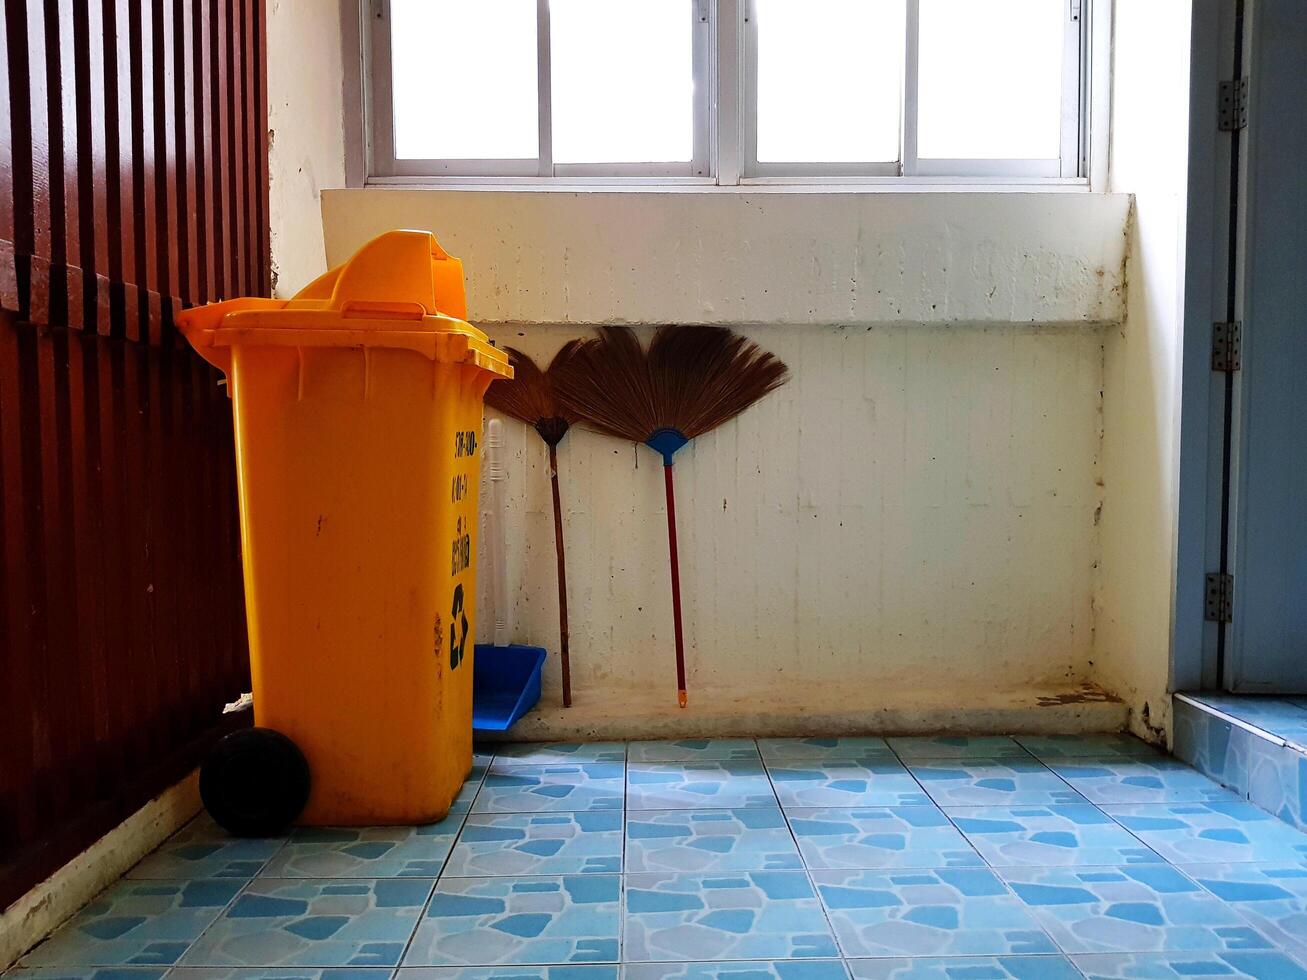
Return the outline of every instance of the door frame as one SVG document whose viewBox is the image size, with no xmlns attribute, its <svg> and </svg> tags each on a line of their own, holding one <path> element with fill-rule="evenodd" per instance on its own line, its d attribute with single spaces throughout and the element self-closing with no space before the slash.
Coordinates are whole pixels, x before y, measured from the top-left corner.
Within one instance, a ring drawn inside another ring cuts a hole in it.
<svg viewBox="0 0 1307 980">
<path fill-rule="evenodd" d="M 1205 575 L 1220 568 L 1233 568 L 1228 544 L 1234 504 L 1225 488 L 1231 483 L 1225 448 L 1238 425 L 1238 398 L 1227 392 L 1227 376 L 1214 372 L 1211 366 L 1212 324 L 1227 319 L 1229 307 L 1239 310 L 1242 274 L 1238 262 L 1231 262 L 1231 243 L 1238 252 L 1239 221 L 1231 234 L 1232 206 L 1240 214 L 1244 180 L 1231 181 L 1234 138 L 1218 129 L 1218 81 L 1235 77 L 1237 37 L 1241 63 L 1246 61 L 1250 33 L 1238 25 L 1235 11 L 1256 0 L 1193 0 L 1191 40 L 1189 151 L 1184 256 L 1184 290 L 1180 377 L 1180 420 L 1170 682 L 1171 691 L 1215 689 L 1221 681 L 1222 625 L 1205 620 Z"/>
</svg>

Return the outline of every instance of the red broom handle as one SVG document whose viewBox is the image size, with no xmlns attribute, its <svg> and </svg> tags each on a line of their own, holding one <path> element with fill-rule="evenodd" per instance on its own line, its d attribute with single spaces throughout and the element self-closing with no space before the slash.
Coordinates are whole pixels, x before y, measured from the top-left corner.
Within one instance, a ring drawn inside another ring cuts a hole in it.
<svg viewBox="0 0 1307 980">
<path fill-rule="evenodd" d="M 567 597 L 563 530 L 556 453 L 556 445 L 549 444 L 549 457 L 557 562 L 557 574 L 560 629 L 560 659 L 562 674 L 563 701 L 564 707 L 571 707 L 571 691 Z"/>
<path fill-rule="evenodd" d="M 666 463 L 664 468 L 668 527 L 676 658 L 676 665 L 679 706 L 685 708 L 688 698 L 686 686 L 680 586 L 674 494 L 673 466 Z"/>
</svg>

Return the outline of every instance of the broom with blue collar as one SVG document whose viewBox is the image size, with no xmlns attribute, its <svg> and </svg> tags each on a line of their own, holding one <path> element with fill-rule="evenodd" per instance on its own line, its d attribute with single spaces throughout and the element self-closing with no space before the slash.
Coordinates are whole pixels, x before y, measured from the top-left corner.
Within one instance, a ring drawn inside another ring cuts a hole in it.
<svg viewBox="0 0 1307 980">
<path fill-rule="evenodd" d="M 579 422 L 599 432 L 646 445 L 663 457 L 679 706 L 686 707 L 687 698 L 673 476 L 675 454 L 696 437 L 732 419 L 789 379 L 785 363 L 726 327 L 664 326 L 657 329 L 646 351 L 629 327 L 607 326 L 577 348 L 554 382 L 557 396 Z"/>
</svg>

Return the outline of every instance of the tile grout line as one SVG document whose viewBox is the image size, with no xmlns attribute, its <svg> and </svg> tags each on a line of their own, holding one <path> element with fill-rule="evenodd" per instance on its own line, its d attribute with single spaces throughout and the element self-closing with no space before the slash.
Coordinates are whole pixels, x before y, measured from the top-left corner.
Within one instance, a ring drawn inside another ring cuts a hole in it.
<svg viewBox="0 0 1307 980">
<path fill-rule="evenodd" d="M 797 852 L 801 867 L 809 888 L 826 924 L 831 939 L 846 977 L 851 978 L 853 973 L 847 961 L 849 957 L 839 937 L 834 924 L 816 883 L 812 876 L 810 867 L 795 834 L 786 808 L 781 804 L 769 766 L 762 758 L 761 748 L 754 739 L 755 746 L 758 750 L 763 769 L 781 812 L 783 821 Z"/>
<path fill-rule="evenodd" d="M 1254 921 L 1252 911 L 1244 909 L 1241 903 L 1232 903 L 1224 899 L 1186 869 L 1186 867 L 1223 866 L 1261 867 L 1267 865 L 1281 867 L 1286 863 L 1290 864 L 1294 862 L 1206 862 L 1187 865 L 1173 865 L 1180 873 L 1193 882 L 1205 893 L 1233 910 L 1241 918 L 1245 921 L 1250 929 L 1269 943 L 1271 949 L 1290 954 L 1291 959 L 1307 953 L 1307 939 L 1300 946 L 1290 947 L 1286 950 L 1261 931 L 1258 923 Z M 1307 956 L 1304 956 L 1305 964 L 1307 967 Z"/>
<path fill-rule="evenodd" d="M 1038 931 L 1046 937 L 1055 951 L 1050 954 L 1019 954 L 1022 955 L 1051 955 L 1060 956 L 1078 973 L 1083 974 L 1070 958 L 1070 954 L 1059 944 L 1054 936 L 1029 912 L 1029 908 L 999 872 L 960 829 L 942 805 L 932 797 L 909 767 L 908 761 L 904 759 L 898 750 L 889 745 L 891 753 L 913 779 L 930 802 L 928 806 L 939 811 L 962 838 L 965 845 L 970 848 L 984 864 L 984 868 L 1012 899 L 1018 903 L 1020 908 Z M 802 852 L 789 819 L 790 809 L 782 808 L 788 828 L 799 852 L 813 892 L 817 899 L 837 947 L 840 951 L 846 972 L 851 976 L 852 972 L 847 960 L 869 957 L 851 957 L 845 950 L 811 874 L 812 870 Z M 853 871 L 858 874 L 868 872 L 890 875 L 901 872 L 924 871 L 935 872 L 948 869 L 929 868 L 925 869 L 887 869 L 834 869 Z M 921 761 L 927 764 L 931 762 L 946 762 L 963 763 L 976 760 L 964 757 L 945 759 L 927 759 Z M 884 809 L 894 810 L 900 807 L 888 806 Z M 840 807 L 829 807 L 824 809 L 844 809 Z M 996 761 L 991 758 L 985 758 L 984 761 Z M 770 769 L 767 769 L 769 779 L 771 778 Z M 874 959 L 883 959 L 883 957 L 870 957 Z M 906 957 L 914 960 L 920 957 Z M 1024 745 L 1021 750 L 1028 752 Z M 1020 755 L 1009 758 L 1022 758 Z M 800 806 L 792 809 L 805 809 Z M 871 761 L 869 760 L 850 760 L 854 761 Z M 1003 954 L 991 954 L 997 956 Z"/>
<path fill-rule="evenodd" d="M 1072 786 L 1069 781 L 1056 772 L 1043 758 L 1039 758 L 1040 762 L 1066 783 L 1085 800 L 1085 804 L 1102 813 L 1113 825 L 1124 831 L 1150 853 L 1159 858 L 1158 862 L 1141 862 L 1107 865 L 1013 866 L 1008 870 L 1032 873 L 1040 871 L 1054 870 L 1073 871 L 1079 868 L 1086 869 L 1095 867 L 1122 869 L 1128 867 L 1169 867 L 1204 893 L 1228 906 L 1230 905 L 1168 858 L 1156 851 L 1140 838 L 1116 820 L 1114 815 L 1107 812 L 1104 807 L 1110 805 L 1091 800 Z M 1063 948 L 1054 936 L 1036 920 L 1034 920 L 1064 958 L 1066 958 L 1077 971 L 1085 975 L 1072 956 L 1093 955 L 1084 953 L 1072 953 Z M 999 867 L 992 864 L 986 856 L 977 849 L 981 857 L 991 869 L 999 881 L 1027 908 L 1023 900 L 1015 894 L 1011 884 L 1003 875 Z M 1232 908 L 1236 915 L 1246 923 L 1247 927 L 1267 941 L 1270 949 L 1275 949 L 1276 945 L 1256 929 L 1256 925 L 1245 912 L 1236 906 Z M 1062 760 L 1072 764 L 1079 760 L 1093 760 L 1132 761 L 1130 757 L 1119 758 L 1112 756 L 1080 756 Z M 1203 801 L 1193 804 L 1164 802 L 1149 804 L 1114 804 L 1119 805 L 1167 806 L 1172 805 L 1205 805 Z M 956 825 L 952 815 L 945 810 L 945 815 Z M 966 836 L 961 828 L 957 828 L 959 832 Z"/>
<path fill-rule="evenodd" d="M 1105 808 L 1108 804 L 1093 801 L 1089 801 L 1092 806 L 1106 817 L 1115 826 L 1126 832 L 1150 853 L 1154 854 L 1161 862 L 1169 865 L 1171 862 L 1162 854 L 1154 849 L 1141 838 L 1127 827 L 1120 823 L 1113 814 L 1109 813 Z"/>
<path fill-rule="evenodd" d="M 1114 818 L 1115 816 L 1107 812 L 1103 807 L 1109 805 L 1122 805 L 1120 804 L 1106 804 L 1097 802 L 1090 799 L 1078 790 L 1066 779 L 1059 774 L 1048 765 L 1048 760 L 1035 755 L 1035 758 L 1066 784 L 1085 801 L 1081 804 L 1034 804 L 1045 806 L 1052 808 L 1056 806 L 1090 806 L 1102 813 L 1113 825 L 1124 831 L 1132 838 L 1139 842 L 1140 846 L 1159 858 L 1159 862 L 1138 862 L 1141 863 L 1161 863 L 1170 864 L 1169 860 L 1151 847 L 1144 841 Z M 1081 758 L 1108 759 L 1117 757 L 1103 755 L 1105 756 L 1063 757 L 1053 757 L 1054 761 L 1062 760 L 1063 761 L 1079 759 Z M 998 867 L 993 865 L 981 854 L 983 860 L 998 873 Z M 946 809 L 945 813 L 956 828 L 956 823 L 953 819 L 952 814 L 948 814 Z M 1045 866 L 1050 868 L 1059 867 L 1077 867 L 1077 865 L 1068 865 L 1060 866 L 1055 865 L 1051 866 Z M 966 836 L 959 826 L 958 831 L 965 837 Z M 999 808 L 1004 808 L 1002 804 L 998 804 Z M 1010 805 L 1005 808 L 1014 808 Z M 1026 867 L 1024 866 L 1012 866 L 1015 867 Z M 1029 867 L 1037 867 L 1033 865 Z"/>
<path fill-rule="evenodd" d="M 466 811 L 462 813 L 458 828 L 447 852 L 414 921 L 413 927 L 410 931 L 392 971 L 392 976 L 397 976 L 409 954 L 415 939 L 447 868 L 451 857 L 485 784 L 498 753 L 494 751 L 486 762 L 484 771 Z M 473 768 L 475 769 L 475 757 L 478 753 L 474 743 L 473 748 Z"/>
<path fill-rule="evenodd" d="M 618 926 L 617 972 L 620 980 L 625 974 L 627 899 L 627 826 L 629 802 L 630 772 L 630 741 L 624 743 L 624 754 L 623 777 L 621 858 L 619 866 L 619 887 L 617 912 Z"/>
<path fill-rule="evenodd" d="M 395 975 L 402 966 L 410 951 L 414 940 L 434 896 L 440 880 L 440 874 L 433 881 L 416 917 L 393 968 L 393 972 Z"/>
<path fill-rule="evenodd" d="M 186 948 L 168 968 L 169 972 L 179 967 L 181 963 L 196 947 L 205 935 L 221 920 L 253 883 L 257 879 L 249 878 L 236 890 L 231 899 L 225 904 L 220 912 L 188 943 Z M 107 967 L 99 967 L 96 969 L 104 969 Z"/>
<path fill-rule="evenodd" d="M 617 875 L 619 879 L 618 914 L 618 958 L 611 963 L 619 969 L 622 965 L 623 931 L 624 924 L 623 903 L 625 888 L 625 830 L 627 759 L 630 743 L 623 743 L 623 762 L 602 763 L 622 766 L 623 791 L 621 811 L 622 859 Z M 572 876 L 569 872 L 542 872 L 535 874 L 493 875 L 446 875 L 448 856 L 418 921 L 419 927 L 441 881 L 447 877 L 452 880 L 490 880 L 510 878 L 545 878 L 560 879 Z M 487 817 L 510 816 L 574 815 L 580 813 L 613 812 L 602 808 L 588 808 L 582 810 L 482 811 L 479 816 Z M 485 775 L 465 816 L 463 827 L 473 815 L 472 811 L 490 775 L 494 764 L 499 758 L 497 752 L 487 764 Z M 579 762 L 574 760 L 559 760 L 540 763 L 517 763 L 524 768 L 539 768 L 557 765 L 574 765 L 581 766 L 598 763 Z M 417 932 L 416 926 L 397 968 L 402 968 Z M 578 872 L 577 876 L 585 877 L 612 874 L 605 872 Z M 610 964 L 589 962 L 583 965 L 605 966 Z M 449 854 L 459 845 L 457 836 Z M 551 965 L 576 966 L 575 962 Z M 474 968 L 465 966 L 454 969 Z"/>
<path fill-rule="evenodd" d="M 903 757 L 899 751 L 886 739 L 886 745 L 894 757 L 917 786 L 920 791 L 932 805 L 939 806 L 922 782 L 912 770 L 909 764 Z"/>
<path fill-rule="evenodd" d="M 1058 955 L 1062 956 L 1077 972 L 1083 974 L 1070 958 L 1069 954 L 1043 924 L 1031 913 L 1030 908 L 999 870 L 979 848 L 974 845 L 966 834 L 957 824 L 952 814 L 944 806 L 938 805 L 939 809 L 956 831 L 984 863 L 985 868 L 1013 900 L 1018 903 L 1021 910 L 1038 931 L 1049 941 Z"/>
<path fill-rule="evenodd" d="M 1159 858 L 1159 862 L 1175 868 L 1175 863 L 1136 834 L 1117 819 L 1117 815 L 1105 809 L 1110 806 L 1142 806 L 1207 805 L 1211 800 L 1190 802 L 1168 801 L 1126 803 L 1097 802 L 1090 800 L 1088 802 L 1097 809 L 1115 825 L 1139 842 L 1141 846 Z M 1142 755 L 1137 757 L 1131 756 L 1116 757 L 1107 755 L 1066 757 L 1061 760 L 1068 764 L 1074 764 L 1078 761 L 1085 762 L 1091 759 L 1102 761 L 1121 761 L 1150 760 L 1150 756 Z M 1162 758 L 1170 759 L 1203 776 L 1220 788 L 1227 789 L 1206 774 L 1173 755 L 1160 754 Z"/>
<path fill-rule="evenodd" d="M 954 828 L 977 854 L 995 879 L 1020 906 L 1035 927 L 1045 936 L 1056 951 L 1080 976 L 1086 976 L 1072 957 L 1079 954 L 1073 954 L 1060 945 L 1057 939 L 1030 911 L 1030 907 L 1015 891 L 1011 882 L 1003 875 L 1001 867 L 996 865 L 977 847 L 957 824 L 953 814 L 949 813 L 947 808 L 942 805 L 936 804 Z M 1099 808 L 1047 764 L 1046 760 L 1021 743 L 1016 742 L 1030 757 L 1058 779 L 1083 800 L 1083 804 L 1025 804 L 1032 807 L 1043 807 L 1051 810 L 1057 806 L 1086 805 Z M 1023 865 L 1009 867 L 1010 871 L 1034 872 L 1052 870 L 1067 870 L 1085 866 L 1070 865 L 1062 866 Z M 1002 809 L 1016 809 L 1026 805 L 1006 804 L 980 804 L 980 806 L 990 806 Z M 990 758 L 983 761 L 1003 761 L 1000 759 Z M 971 760 L 940 760 L 966 762 Z M 1152 853 L 1152 849 L 1143 846 Z M 956 806 L 951 809 L 960 809 Z"/>
<path fill-rule="evenodd" d="M 166 967 L 162 977 L 166 977 L 179 968 L 179 964 L 191 951 L 208 931 L 223 917 L 236 901 L 258 877 L 276 855 L 280 853 L 290 841 L 289 834 L 260 867 L 259 871 L 247 879 L 236 891 L 220 912 L 187 944 L 186 948 L 173 963 Z M 202 813 L 193 818 L 192 822 L 202 819 L 206 814 Z M 195 877 L 181 880 L 194 881 Z M 157 853 L 160 848 L 156 848 L 151 854 Z M 107 967 L 95 967 L 97 971 Z M 118 881 L 127 880 L 125 876 Z"/>
</svg>

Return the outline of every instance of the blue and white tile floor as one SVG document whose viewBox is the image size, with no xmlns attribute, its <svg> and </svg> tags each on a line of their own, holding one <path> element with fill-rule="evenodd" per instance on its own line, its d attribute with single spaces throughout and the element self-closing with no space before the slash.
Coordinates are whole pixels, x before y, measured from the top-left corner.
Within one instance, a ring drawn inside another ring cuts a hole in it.
<svg viewBox="0 0 1307 980">
<path fill-rule="evenodd" d="M 486 747 L 453 815 L 430 827 L 302 829 L 277 839 L 233 841 L 201 816 L 19 962 L 16 972 L 36 980 L 292 980 L 425 980 L 906 980 L 1235 977 L 1307 979 L 1307 835 L 1136 740 L 1120 736 L 738 740 Z"/>
</svg>

